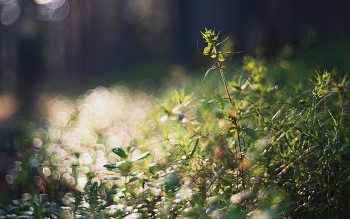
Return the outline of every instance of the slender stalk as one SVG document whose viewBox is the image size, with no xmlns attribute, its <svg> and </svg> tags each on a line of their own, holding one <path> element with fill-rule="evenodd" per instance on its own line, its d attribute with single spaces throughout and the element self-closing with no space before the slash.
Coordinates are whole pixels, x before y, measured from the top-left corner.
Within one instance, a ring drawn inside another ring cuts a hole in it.
<svg viewBox="0 0 350 219">
<path fill-rule="evenodd" d="M 238 128 L 237 118 L 234 118 L 234 121 L 237 134 L 237 138 L 239 150 L 240 155 L 241 171 L 242 186 L 243 190 L 245 190 L 244 177 L 243 160 L 242 150 L 240 141 L 239 126 Z M 237 155 L 237 148 L 236 150 L 236 157 Z M 236 158 L 237 160 L 237 157 Z"/>
<path fill-rule="evenodd" d="M 235 167 L 237 167 L 238 154 L 237 147 L 237 143 L 235 140 Z M 238 194 L 238 170 L 237 168 L 236 181 L 236 190 Z"/>
<path fill-rule="evenodd" d="M 338 160 L 339 144 L 339 140 L 340 128 L 341 120 L 343 112 L 343 94 L 341 90 L 339 95 L 340 103 L 340 109 L 338 117 L 337 128 L 336 136 L 335 153 L 334 170 L 334 177 L 335 177 L 334 181 L 335 193 L 336 207 L 335 212 L 339 211 L 338 210 L 338 200 L 337 195 L 338 197 L 337 182 L 337 170 Z"/>
<path fill-rule="evenodd" d="M 222 68 L 221 67 L 219 62 L 219 67 L 220 73 L 224 83 L 227 94 L 228 97 L 231 103 L 232 103 L 232 99 L 229 92 L 226 80 L 225 79 Z"/>
<path fill-rule="evenodd" d="M 182 106 L 182 107 L 186 112 L 188 116 L 189 120 L 190 121 L 192 121 L 192 117 L 191 117 L 190 113 L 185 106 Z M 194 132 L 195 134 L 195 129 L 193 123 L 192 122 L 189 122 L 191 131 L 191 136 Z"/>
</svg>

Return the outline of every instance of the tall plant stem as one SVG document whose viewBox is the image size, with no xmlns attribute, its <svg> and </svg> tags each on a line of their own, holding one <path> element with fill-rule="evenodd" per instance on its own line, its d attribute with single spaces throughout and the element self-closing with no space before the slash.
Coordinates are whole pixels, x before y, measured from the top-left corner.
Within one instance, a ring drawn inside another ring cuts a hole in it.
<svg viewBox="0 0 350 219">
<path fill-rule="evenodd" d="M 191 117 L 190 113 L 185 106 L 182 106 L 182 107 L 187 114 L 190 122 L 191 120 L 192 122 L 192 117 Z M 188 124 L 190 124 L 190 128 L 192 133 L 191 132 L 191 136 L 194 132 L 195 134 L 195 129 L 193 123 L 191 122 Z"/>
<path fill-rule="evenodd" d="M 224 83 L 227 94 L 228 97 L 231 103 L 232 103 L 232 99 L 229 93 L 229 92 L 226 80 L 225 79 L 222 68 L 221 67 L 219 62 L 219 68 L 221 75 L 222 78 Z"/>
<path fill-rule="evenodd" d="M 238 158 L 238 155 L 237 144 L 235 140 L 235 167 L 237 167 L 237 163 L 239 162 L 237 162 Z M 236 181 L 236 191 L 238 194 L 238 174 L 239 176 L 238 172 L 238 168 L 237 168 Z"/>
<path fill-rule="evenodd" d="M 242 186 L 243 190 L 245 190 L 244 177 L 243 160 L 242 150 L 240 140 L 240 135 L 239 133 L 240 129 L 237 122 L 237 118 L 234 118 L 235 126 L 237 134 L 237 138 L 239 149 L 240 156 L 241 170 L 241 174 Z"/>
<path fill-rule="evenodd" d="M 337 168 L 338 162 L 339 144 L 339 139 L 341 123 L 341 119 L 343 114 L 343 93 L 341 90 L 339 95 L 340 103 L 340 109 L 338 117 L 337 125 L 336 140 L 335 149 L 334 174 L 335 178 L 334 180 L 335 194 L 336 206 L 336 211 L 335 209 L 336 213 L 338 209 L 338 202 L 337 198 L 338 194 L 337 185 Z"/>
</svg>

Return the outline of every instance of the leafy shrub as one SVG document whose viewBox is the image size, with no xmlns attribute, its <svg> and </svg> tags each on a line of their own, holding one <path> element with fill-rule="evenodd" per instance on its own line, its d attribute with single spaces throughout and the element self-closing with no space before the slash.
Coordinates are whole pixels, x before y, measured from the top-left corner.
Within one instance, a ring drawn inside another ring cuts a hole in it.
<svg viewBox="0 0 350 219">
<path fill-rule="evenodd" d="M 316 78 L 304 81 L 281 84 L 276 78 L 272 77 L 274 69 L 246 55 L 243 62 L 243 74 L 224 64 L 224 56 L 234 53 L 218 51 L 218 37 L 214 31 L 206 30 L 202 35 L 208 44 L 203 53 L 214 59 L 214 66 L 207 71 L 202 82 L 202 89 L 184 88 L 154 98 L 141 91 L 130 91 L 126 86 L 118 86 L 108 89 L 101 87 L 91 90 L 74 102 L 60 97 L 52 101 L 45 125 L 35 131 L 33 142 L 41 156 L 35 183 L 38 191 L 44 191 L 49 196 L 35 195 L 46 199 L 31 199 L 32 195 L 26 195 L 22 202 L 31 203 L 29 216 L 40 217 L 49 212 L 57 217 L 64 218 L 80 217 L 87 218 L 293 218 L 344 218 L 349 212 L 349 140 L 349 112 L 347 96 L 349 85 L 345 75 L 342 81 L 335 81 L 329 72 L 317 73 Z M 24 204 L 3 207 L 2 215 L 20 215 L 28 211 Z M 220 73 L 224 86 L 216 87 L 215 71 Z M 224 69 L 234 73 L 230 80 L 226 80 Z"/>
</svg>

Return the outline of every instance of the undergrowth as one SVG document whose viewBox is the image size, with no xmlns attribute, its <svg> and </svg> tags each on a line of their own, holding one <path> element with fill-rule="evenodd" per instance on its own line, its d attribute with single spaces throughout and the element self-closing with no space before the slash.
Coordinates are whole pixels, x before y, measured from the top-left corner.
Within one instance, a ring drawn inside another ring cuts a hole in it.
<svg viewBox="0 0 350 219">
<path fill-rule="evenodd" d="M 201 34 L 208 44 L 203 53 L 214 60 L 214 64 L 204 76 L 201 89 L 190 87 L 174 90 L 156 98 L 140 90 L 131 92 L 126 86 L 118 86 L 108 89 L 101 87 L 89 91 L 75 102 L 61 97 L 53 100 L 49 108 L 50 112 L 33 134 L 33 144 L 36 150 L 20 162 L 21 166 L 13 176 L 14 181 L 24 184 L 28 179 L 33 180 L 37 193 L 25 193 L 22 198 L 2 207 L 0 213 L 5 218 L 24 216 L 35 218 L 49 217 L 70 218 L 264 218 L 346 218 L 349 213 L 350 162 L 348 89 L 350 84 L 345 75 L 342 80 L 334 79 L 332 73 L 325 71 L 316 73 L 314 77 L 307 80 L 276 85 L 276 80 L 270 77 L 274 69 L 251 57 L 246 56 L 243 61 L 242 73 L 224 64 L 226 56 L 234 53 L 217 50 L 219 36 L 210 29 Z M 218 88 L 209 81 L 217 81 L 214 73 L 220 73 L 222 81 Z M 23 173 L 29 164 L 38 169 L 37 173 Z M 33 166 L 34 159 L 38 164 Z"/>
</svg>

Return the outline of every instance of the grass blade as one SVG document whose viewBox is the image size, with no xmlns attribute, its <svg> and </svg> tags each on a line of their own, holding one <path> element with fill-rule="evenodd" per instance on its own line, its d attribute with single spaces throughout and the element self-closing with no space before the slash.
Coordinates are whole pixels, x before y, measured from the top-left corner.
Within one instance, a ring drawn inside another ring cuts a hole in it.
<svg viewBox="0 0 350 219">
<path fill-rule="evenodd" d="M 125 151 L 121 148 L 113 148 L 112 151 L 116 154 L 123 159 L 127 159 L 128 157 L 128 156 Z"/>
<path fill-rule="evenodd" d="M 208 191 L 210 188 L 219 177 L 224 173 L 227 168 L 227 167 L 228 166 L 224 165 L 215 176 L 208 187 L 207 187 L 206 191 Z"/>
<path fill-rule="evenodd" d="M 205 74 L 203 79 L 202 82 L 201 88 L 202 88 L 207 78 L 211 72 L 217 69 L 217 67 L 213 67 L 209 69 L 208 70 Z"/>
<path fill-rule="evenodd" d="M 234 69 L 227 66 L 222 65 L 222 67 L 237 73 L 244 77 L 245 79 L 249 81 L 251 85 L 255 88 L 251 81 L 249 80 L 250 79 L 238 71 Z"/>
<path fill-rule="evenodd" d="M 144 153 L 132 159 L 131 162 L 137 161 L 148 157 L 150 154 L 151 153 L 148 152 Z"/>
</svg>

